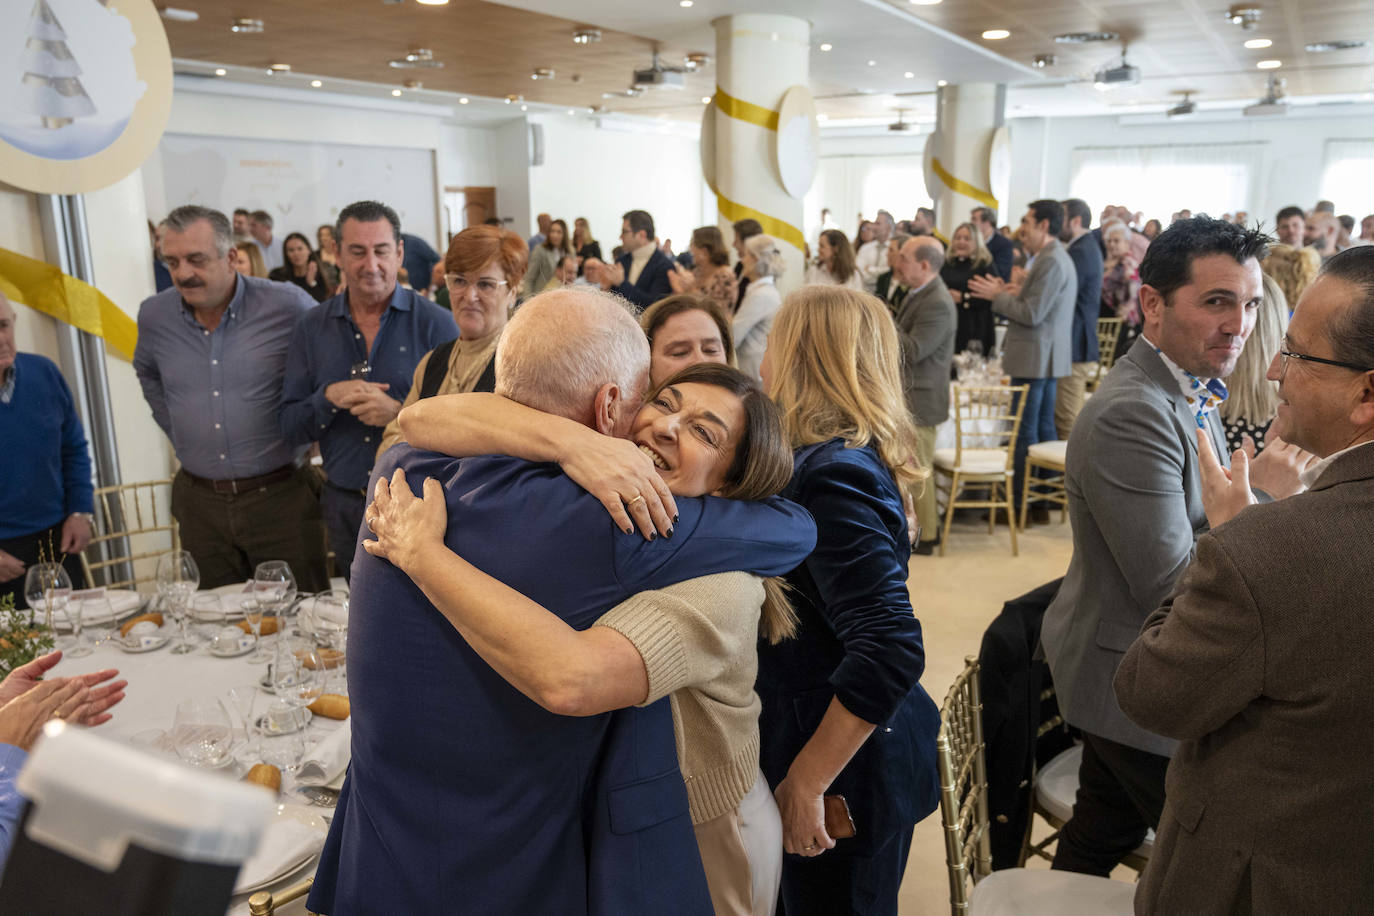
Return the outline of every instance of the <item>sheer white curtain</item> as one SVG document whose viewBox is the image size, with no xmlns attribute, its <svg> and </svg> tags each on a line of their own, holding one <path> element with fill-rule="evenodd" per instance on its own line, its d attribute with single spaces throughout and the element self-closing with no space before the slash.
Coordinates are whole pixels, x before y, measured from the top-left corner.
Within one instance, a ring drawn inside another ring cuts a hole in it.
<svg viewBox="0 0 1374 916">
<path fill-rule="evenodd" d="M 1324 167 L 1321 184 L 1321 197 L 1335 202 L 1337 213 L 1352 214 L 1358 222 L 1365 215 L 1374 213 L 1374 139 L 1331 139 L 1326 141 L 1324 155 Z"/>
<path fill-rule="evenodd" d="M 1224 213 L 1254 209 L 1250 202 L 1257 201 L 1266 143 L 1232 143 L 1228 144 L 1105 147 L 1085 147 L 1072 150 L 1071 195 L 1087 201 L 1095 213 L 1108 204 L 1123 205 L 1166 223 L 1171 213 L 1184 209 L 1219 217 Z"/>
<path fill-rule="evenodd" d="M 805 229 L 808 240 L 813 244 L 820 230 L 820 210 L 829 207 L 833 219 L 846 234 L 852 237 L 858 226 L 858 214 L 872 220 L 878 209 L 887 209 L 898 221 L 911 218 L 919 206 L 932 206 L 932 200 L 925 187 L 922 155 L 851 155 L 820 158 L 817 176 L 805 199 Z"/>
</svg>

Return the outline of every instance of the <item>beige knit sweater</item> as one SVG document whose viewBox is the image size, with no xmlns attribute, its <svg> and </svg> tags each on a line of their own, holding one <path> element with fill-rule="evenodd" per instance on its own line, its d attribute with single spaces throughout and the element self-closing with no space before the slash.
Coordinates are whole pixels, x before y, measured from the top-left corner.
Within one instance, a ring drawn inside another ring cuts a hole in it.
<svg viewBox="0 0 1374 916">
<path fill-rule="evenodd" d="M 730 572 L 697 578 L 658 590 L 641 592 L 610 610 L 595 624 L 612 628 L 630 640 L 642 657 L 648 674 L 649 694 L 643 706 L 670 695 L 679 764 L 686 783 L 692 822 L 697 825 L 736 808 L 758 777 L 760 700 L 753 690 L 758 667 L 756 646 L 764 590 L 761 578 L 748 573 Z"/>
</svg>

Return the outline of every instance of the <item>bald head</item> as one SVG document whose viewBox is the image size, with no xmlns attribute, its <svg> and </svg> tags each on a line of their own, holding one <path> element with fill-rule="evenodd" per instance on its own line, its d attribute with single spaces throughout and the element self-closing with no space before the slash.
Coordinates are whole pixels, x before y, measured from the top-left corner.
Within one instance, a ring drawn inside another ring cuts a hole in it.
<svg viewBox="0 0 1374 916">
<path fill-rule="evenodd" d="M 648 341 L 623 299 L 591 287 L 565 287 L 537 295 L 519 308 L 501 336 L 496 355 L 496 393 L 536 409 L 573 419 L 611 435 L 626 435 L 647 385 L 650 352 Z"/>
<path fill-rule="evenodd" d="M 0 373 L 5 373 L 13 366 L 16 354 L 15 337 L 15 324 L 16 314 L 11 304 L 4 294 L 0 292 Z"/>
</svg>

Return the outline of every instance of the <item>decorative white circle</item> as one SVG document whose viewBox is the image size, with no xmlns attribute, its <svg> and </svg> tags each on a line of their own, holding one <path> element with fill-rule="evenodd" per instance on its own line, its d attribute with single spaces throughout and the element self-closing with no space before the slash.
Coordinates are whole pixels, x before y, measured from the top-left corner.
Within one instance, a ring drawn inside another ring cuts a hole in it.
<svg viewBox="0 0 1374 916">
<path fill-rule="evenodd" d="M 786 90 L 778 110 L 778 122 L 775 140 L 775 160 L 780 181 L 785 191 L 794 199 L 803 199 L 809 190 L 817 172 L 820 143 L 814 100 L 808 88 L 802 85 L 797 85 Z"/>
<path fill-rule="evenodd" d="M 713 100 L 711 104 L 705 106 L 703 113 L 700 134 L 700 156 L 703 179 L 713 193 L 718 193 L 716 182 L 716 125 L 717 107 Z"/>
</svg>

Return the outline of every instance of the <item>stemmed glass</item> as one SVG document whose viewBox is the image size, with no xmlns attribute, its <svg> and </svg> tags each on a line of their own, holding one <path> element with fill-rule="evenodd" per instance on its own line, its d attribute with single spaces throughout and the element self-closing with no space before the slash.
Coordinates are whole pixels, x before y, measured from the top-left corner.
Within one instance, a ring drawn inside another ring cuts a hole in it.
<svg viewBox="0 0 1374 916">
<path fill-rule="evenodd" d="M 25 579 L 25 598 L 31 610 L 43 611 L 45 618 L 45 623 L 49 631 L 53 631 L 53 611 L 66 611 L 72 591 L 72 582 L 66 570 L 58 563 L 38 563 L 29 567 Z"/>
<path fill-rule="evenodd" d="M 104 587 L 74 592 L 69 604 L 68 615 L 72 623 L 75 643 L 66 653 L 68 657 L 80 657 L 90 654 L 94 647 L 107 641 L 117 631 L 115 610 Z M 89 628 L 94 642 L 88 642 L 85 635 Z"/>
<path fill-rule="evenodd" d="M 274 692 L 284 705 L 294 710 L 298 710 L 312 703 L 322 695 L 325 673 L 323 662 L 311 641 L 298 639 L 279 639 L 276 646 L 271 675 L 271 681 Z"/>
<path fill-rule="evenodd" d="M 224 762 L 231 744 L 232 732 L 229 714 L 220 700 L 188 699 L 178 704 L 174 718 L 171 741 L 179 757 L 195 766 L 216 767 Z"/>
<path fill-rule="evenodd" d="M 265 603 L 271 606 L 279 618 L 286 618 L 297 594 L 297 583 L 287 561 L 274 560 L 261 563 L 256 566 L 254 577 L 254 591 L 260 604 Z M 281 620 L 279 620 L 278 634 L 282 634 Z"/>
<path fill-rule="evenodd" d="M 158 592 L 179 624 L 181 642 L 170 651 L 174 654 L 185 654 L 195 650 L 188 640 L 186 626 L 189 600 L 198 589 L 200 578 L 198 569 L 190 553 L 184 550 L 175 550 L 160 556 L 157 566 L 157 582 Z"/>
<path fill-rule="evenodd" d="M 247 661 L 255 663 L 270 661 L 271 657 L 263 648 L 262 637 L 262 629 L 264 620 L 276 616 L 276 609 L 266 596 L 256 597 L 250 601 L 244 602 L 243 607 L 244 617 L 255 639 L 255 645 L 253 653 L 247 657 Z"/>
<path fill-rule="evenodd" d="M 260 757 L 260 743 L 259 734 L 253 723 L 253 711 L 259 691 L 257 685 L 242 685 L 229 688 L 227 694 L 243 725 L 245 740 L 244 749 L 251 758 Z"/>
<path fill-rule="evenodd" d="M 345 665 L 349 608 L 349 592 L 342 589 L 332 589 L 316 593 L 311 604 L 311 633 L 319 646 L 327 647 L 341 654 L 337 655 L 321 653 L 321 659 L 330 674 L 328 680 L 346 683 Z M 335 692 L 346 693 L 346 687 L 339 687 Z"/>
</svg>

